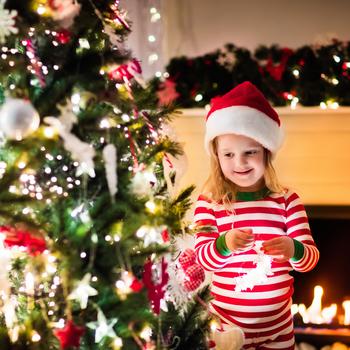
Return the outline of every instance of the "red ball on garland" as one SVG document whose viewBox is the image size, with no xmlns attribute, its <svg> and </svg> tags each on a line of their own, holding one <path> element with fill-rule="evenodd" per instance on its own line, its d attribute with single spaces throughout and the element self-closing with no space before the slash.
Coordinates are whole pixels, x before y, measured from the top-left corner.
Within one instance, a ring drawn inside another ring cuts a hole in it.
<svg viewBox="0 0 350 350">
<path fill-rule="evenodd" d="M 133 278 L 132 282 L 130 286 L 130 289 L 135 292 L 139 292 L 143 287 L 143 283 L 138 280 L 137 278 Z"/>
<path fill-rule="evenodd" d="M 66 349 L 70 347 L 80 347 L 80 339 L 82 335 L 83 335 L 85 331 L 85 327 L 78 326 L 74 324 L 73 320 L 69 320 L 66 325 L 63 329 L 58 329 L 54 330 L 54 335 L 59 339 L 60 343 L 62 349 Z"/>
</svg>

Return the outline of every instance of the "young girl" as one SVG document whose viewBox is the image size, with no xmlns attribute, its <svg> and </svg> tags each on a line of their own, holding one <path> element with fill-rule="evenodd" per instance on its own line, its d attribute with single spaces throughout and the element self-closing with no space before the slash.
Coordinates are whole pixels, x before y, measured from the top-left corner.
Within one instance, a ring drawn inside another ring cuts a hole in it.
<svg viewBox="0 0 350 350">
<path fill-rule="evenodd" d="M 288 273 L 293 269 L 300 272 L 310 271 L 318 262 L 319 254 L 312 237 L 304 208 L 297 194 L 290 190 L 282 188 L 278 181 L 271 161 L 284 140 L 278 115 L 260 91 L 249 82 L 244 82 L 222 97 L 215 99 L 207 117 L 206 125 L 205 146 L 211 157 L 211 173 L 205 185 L 203 194 L 199 196 L 196 206 L 194 220 L 200 232 L 196 236 L 195 247 L 198 261 L 206 271 L 213 271 L 211 291 L 214 298 L 211 303 L 211 310 L 219 316 L 224 330 L 239 326 L 244 333 L 244 349 L 294 349 L 294 337 L 291 310 L 293 287 L 293 277 Z M 249 288 L 238 286 L 240 279 L 255 270 L 257 256 L 269 256 L 270 269 L 264 278 L 251 281 Z"/>
</svg>

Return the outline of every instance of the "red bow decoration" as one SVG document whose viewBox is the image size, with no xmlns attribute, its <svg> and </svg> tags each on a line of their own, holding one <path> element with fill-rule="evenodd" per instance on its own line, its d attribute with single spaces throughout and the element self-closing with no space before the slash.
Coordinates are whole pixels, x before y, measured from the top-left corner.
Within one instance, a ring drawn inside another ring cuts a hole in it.
<svg viewBox="0 0 350 350">
<path fill-rule="evenodd" d="M 273 61 L 272 57 L 269 58 L 265 68 L 266 70 L 271 76 L 274 80 L 279 81 L 281 80 L 287 64 L 287 62 L 289 58 L 293 53 L 294 52 L 290 49 L 288 48 L 284 48 L 280 51 L 282 51 L 282 56 L 279 64 L 275 64 Z"/>
<path fill-rule="evenodd" d="M 203 267 L 196 263 L 196 252 L 192 249 L 186 249 L 179 257 L 178 261 L 185 274 L 184 288 L 188 291 L 193 291 L 197 289 L 202 283 L 205 279 L 205 273 Z"/>
<path fill-rule="evenodd" d="M 46 242 L 43 238 L 38 237 L 31 235 L 28 231 L 17 230 L 11 227 L 7 226 L 0 226 L 0 233 L 4 233 L 6 236 L 4 243 L 5 247 L 12 247 L 14 246 L 25 247 L 29 254 L 35 256 L 41 253 L 47 249 Z"/>
<path fill-rule="evenodd" d="M 153 311 L 158 315 L 160 312 L 160 301 L 164 298 L 165 292 L 165 287 L 169 279 L 169 276 L 166 270 L 167 268 L 167 264 L 164 258 L 162 258 L 161 263 L 161 278 L 160 283 L 156 284 L 154 283 L 152 273 L 152 262 L 149 260 L 144 264 L 143 282 L 146 287 L 148 291 L 148 299 L 150 300 Z"/>
<path fill-rule="evenodd" d="M 138 60 L 134 59 L 132 59 L 129 63 L 120 65 L 119 67 L 113 70 L 108 73 L 108 77 L 113 80 L 117 81 L 121 81 L 123 82 L 128 81 L 133 78 L 137 75 L 142 73 L 141 65 L 140 64 Z"/>
</svg>

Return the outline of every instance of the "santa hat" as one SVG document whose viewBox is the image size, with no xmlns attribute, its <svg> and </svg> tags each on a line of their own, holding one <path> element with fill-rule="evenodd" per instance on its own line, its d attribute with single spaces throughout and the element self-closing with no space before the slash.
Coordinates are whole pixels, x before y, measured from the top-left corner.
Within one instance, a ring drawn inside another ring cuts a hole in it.
<svg viewBox="0 0 350 350">
<path fill-rule="evenodd" d="M 206 119 L 205 147 L 208 152 L 210 143 L 216 136 L 232 133 L 245 136 L 252 138 L 274 154 L 276 153 L 283 143 L 284 135 L 278 115 L 264 96 L 252 83 L 247 81 L 238 85 L 223 96 L 213 99 L 211 108 Z"/>
</svg>

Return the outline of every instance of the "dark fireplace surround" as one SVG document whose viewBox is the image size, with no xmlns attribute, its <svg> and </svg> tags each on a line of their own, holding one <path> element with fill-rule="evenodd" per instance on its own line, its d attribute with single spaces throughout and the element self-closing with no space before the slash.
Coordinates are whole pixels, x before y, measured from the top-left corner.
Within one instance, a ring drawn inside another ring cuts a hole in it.
<svg viewBox="0 0 350 350">
<path fill-rule="evenodd" d="M 309 306 L 313 298 L 313 287 L 320 284 L 324 290 L 324 294 L 322 300 L 324 306 L 333 303 L 337 303 L 339 308 L 345 297 L 350 298 L 350 206 L 306 206 L 305 208 L 309 218 L 310 227 L 315 241 L 320 252 L 320 259 L 318 264 L 313 271 L 305 273 L 292 273 L 295 279 L 294 283 L 295 289 L 293 299 L 294 303 L 303 303 Z"/>
<path fill-rule="evenodd" d="M 292 272 L 294 279 L 294 288 L 293 303 L 298 304 L 302 303 L 309 307 L 313 299 L 314 287 L 318 285 L 322 286 L 324 291 L 322 299 L 322 307 L 328 306 L 333 303 L 338 304 L 338 314 L 344 314 L 342 303 L 345 299 L 350 300 L 350 206 L 321 206 L 306 206 L 305 208 L 309 218 L 310 227 L 315 241 L 320 252 L 320 259 L 318 264 L 313 271 L 305 273 Z M 350 346 L 350 326 L 340 326 L 337 320 L 332 325 L 301 325 L 305 328 L 306 334 L 296 334 L 296 340 L 307 342 L 313 345 L 318 349 L 325 345 L 329 345 L 335 342 L 341 342 Z M 315 335 L 313 331 L 319 332 L 321 328 L 325 328 L 330 329 L 333 334 L 329 336 L 325 335 Z M 336 331 L 340 327 L 349 329 L 349 333 L 346 337 L 341 331 Z M 295 325 L 300 326 L 301 319 L 295 319 Z"/>
</svg>

